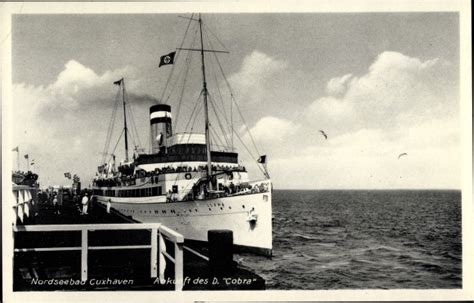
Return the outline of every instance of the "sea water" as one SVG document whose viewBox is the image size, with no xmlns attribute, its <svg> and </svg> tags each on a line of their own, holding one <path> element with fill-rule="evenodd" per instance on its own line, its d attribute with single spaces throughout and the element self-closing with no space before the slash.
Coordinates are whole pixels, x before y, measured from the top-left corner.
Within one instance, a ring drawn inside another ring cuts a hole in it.
<svg viewBox="0 0 474 303">
<path fill-rule="evenodd" d="M 461 192 L 453 190 L 333 190 L 314 191 L 292 190 L 275 190 L 273 194 L 273 259 L 246 254 L 234 256 L 241 265 L 247 266 L 266 279 L 268 289 L 303 289 L 307 290 L 328 289 L 413 289 L 462 288 Z"/>
</svg>

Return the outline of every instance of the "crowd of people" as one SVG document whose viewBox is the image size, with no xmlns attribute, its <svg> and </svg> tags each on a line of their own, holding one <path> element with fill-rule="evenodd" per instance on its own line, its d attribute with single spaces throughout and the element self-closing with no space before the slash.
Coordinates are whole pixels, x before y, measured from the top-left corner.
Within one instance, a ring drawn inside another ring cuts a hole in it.
<svg viewBox="0 0 474 303">
<path fill-rule="evenodd" d="M 38 203 L 45 205 L 50 205 L 52 209 L 54 215 L 61 215 L 61 209 L 63 206 L 63 201 L 67 200 L 72 202 L 80 207 L 81 215 L 88 215 L 88 212 L 90 204 L 95 201 L 95 197 L 90 193 L 86 190 L 84 190 L 79 193 L 73 193 L 69 191 L 65 191 L 60 193 L 56 191 L 47 189 L 45 190 L 38 190 Z"/>
<path fill-rule="evenodd" d="M 101 187 L 127 186 L 136 184 L 137 179 L 147 178 L 151 178 L 152 182 L 154 182 L 154 177 L 161 174 L 190 172 L 207 171 L 207 165 L 201 165 L 193 167 L 189 166 L 177 166 L 179 167 L 168 166 L 161 168 L 157 168 L 152 171 L 146 171 L 141 169 L 135 170 L 134 174 L 130 175 L 125 175 L 121 173 L 116 173 L 111 175 L 105 175 L 101 176 L 97 175 L 94 179 L 94 185 Z M 239 166 L 233 167 L 229 165 L 212 165 L 211 169 L 213 172 L 222 171 L 234 171 L 245 172 L 246 170 L 244 166 Z"/>
</svg>

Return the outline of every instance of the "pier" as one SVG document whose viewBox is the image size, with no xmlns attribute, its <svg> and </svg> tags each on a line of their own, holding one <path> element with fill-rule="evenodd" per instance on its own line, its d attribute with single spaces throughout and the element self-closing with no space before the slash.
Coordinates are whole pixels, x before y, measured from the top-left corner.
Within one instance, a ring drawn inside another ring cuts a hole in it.
<svg viewBox="0 0 474 303">
<path fill-rule="evenodd" d="M 211 254 L 211 262 L 202 250 L 188 245 L 180 234 L 159 223 L 131 223 L 127 217 L 113 210 L 109 214 L 101 204 L 91 204 L 88 215 L 81 215 L 79 205 L 67 196 L 63 198 L 60 205 L 55 207 L 49 202 L 39 202 L 35 193 L 25 187 L 14 187 L 14 195 L 16 202 L 14 209 L 17 220 L 13 227 L 14 247 L 14 291 L 81 290 L 224 290 L 256 290 L 265 288 L 265 280 L 248 270 L 240 267 L 232 259 L 232 253 L 222 256 L 225 262 L 216 262 L 216 257 Z M 220 264 L 222 268 L 216 268 L 215 264 Z"/>
</svg>

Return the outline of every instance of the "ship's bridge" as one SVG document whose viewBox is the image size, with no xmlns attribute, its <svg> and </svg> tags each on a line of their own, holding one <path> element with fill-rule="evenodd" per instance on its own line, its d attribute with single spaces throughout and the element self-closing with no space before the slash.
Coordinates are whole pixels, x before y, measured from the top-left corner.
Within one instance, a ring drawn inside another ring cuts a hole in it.
<svg viewBox="0 0 474 303">
<path fill-rule="evenodd" d="M 169 148 L 178 145 L 201 145 L 205 146 L 206 144 L 205 138 L 205 134 L 199 133 L 178 133 L 170 137 L 169 144 Z M 211 151 L 230 152 L 234 152 L 234 149 L 230 147 L 211 143 Z"/>
<path fill-rule="evenodd" d="M 198 133 L 179 133 L 172 136 L 169 141 L 170 145 L 167 147 L 166 152 L 161 152 L 153 154 L 147 154 L 139 155 L 135 162 L 139 165 L 139 167 L 147 171 L 153 170 L 157 168 L 180 166 L 198 167 L 207 165 L 207 159 L 205 139 L 205 135 Z M 238 167 L 238 154 L 229 150 L 233 149 L 223 146 L 215 145 L 211 145 L 211 161 L 213 165 L 217 165 L 233 167 Z"/>
</svg>

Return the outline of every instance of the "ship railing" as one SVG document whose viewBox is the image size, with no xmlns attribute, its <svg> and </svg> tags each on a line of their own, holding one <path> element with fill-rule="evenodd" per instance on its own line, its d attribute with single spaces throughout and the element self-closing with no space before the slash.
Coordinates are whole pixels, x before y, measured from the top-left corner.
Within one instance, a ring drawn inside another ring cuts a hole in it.
<svg viewBox="0 0 474 303">
<path fill-rule="evenodd" d="M 239 195 L 243 195 L 259 193 L 270 192 L 272 187 L 271 181 L 268 179 L 263 179 L 265 180 L 260 180 L 256 181 L 246 182 L 247 187 L 243 187 L 238 191 L 232 194 L 232 196 Z"/>
<path fill-rule="evenodd" d="M 174 265 L 174 278 L 175 290 L 181 291 L 183 287 L 183 250 L 184 236 L 165 226 L 160 223 L 120 223 L 116 224 L 60 224 L 38 225 L 29 225 L 13 226 L 14 233 L 25 232 L 36 232 L 81 231 L 81 246 L 65 247 L 51 247 L 15 248 L 14 252 L 42 252 L 65 251 L 81 251 L 81 281 L 87 281 L 88 277 L 88 255 L 90 250 L 151 249 L 150 260 L 150 278 L 158 278 L 161 284 L 168 283 L 165 278 L 166 260 L 171 261 Z M 89 232 L 99 230 L 151 230 L 151 240 L 149 245 L 122 245 L 100 246 L 90 246 L 88 238 Z M 173 255 L 167 252 L 165 239 L 173 243 L 174 249 Z"/>
</svg>

